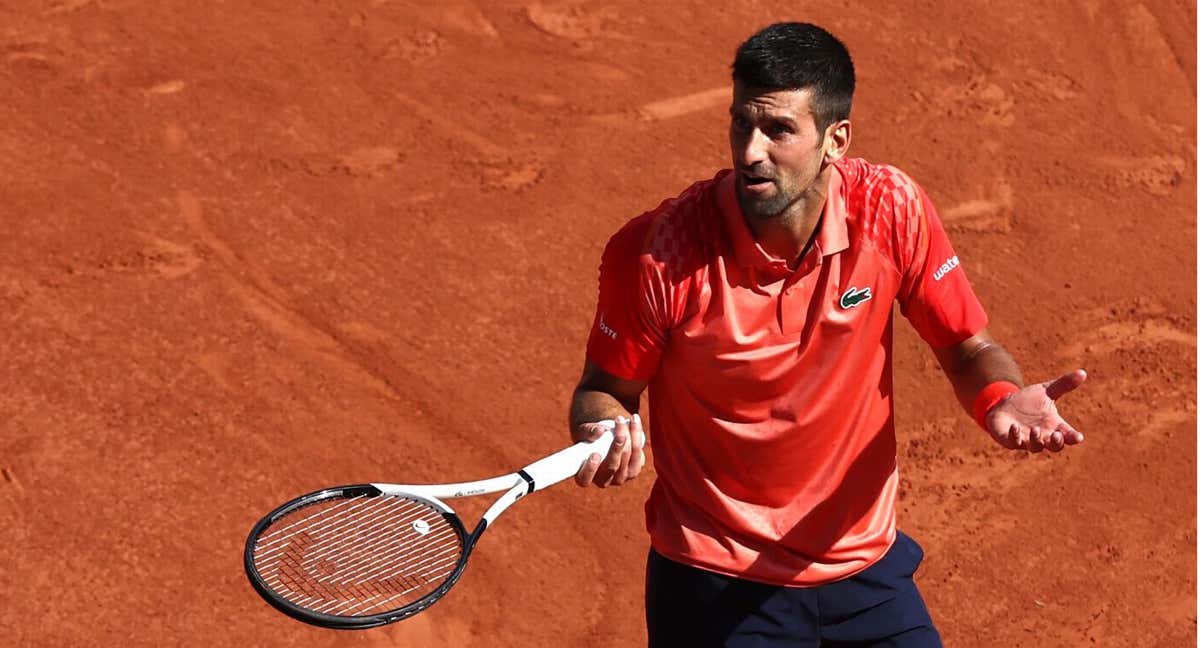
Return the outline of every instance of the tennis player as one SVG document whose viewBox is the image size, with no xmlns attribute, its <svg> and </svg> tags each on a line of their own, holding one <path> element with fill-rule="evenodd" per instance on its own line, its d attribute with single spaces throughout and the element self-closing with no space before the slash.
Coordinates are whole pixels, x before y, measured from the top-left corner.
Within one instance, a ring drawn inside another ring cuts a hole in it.
<svg viewBox="0 0 1200 648">
<path fill-rule="evenodd" d="M 610 238 L 601 259 L 598 306 L 587 346 L 587 360 L 569 412 L 573 440 L 589 440 L 601 433 L 597 420 L 616 419 L 615 441 L 607 457 L 593 455 L 576 474 L 579 485 L 617 486 L 637 476 L 644 464 L 645 434 L 638 410 L 640 394 L 648 387 L 656 480 L 645 508 L 651 543 L 646 579 L 646 614 L 650 646 L 941 646 L 940 638 L 912 577 L 924 555 L 917 543 L 896 529 L 897 458 L 892 399 L 892 302 L 932 349 L 967 412 L 1003 448 L 1059 452 L 1084 437 L 1059 415 L 1054 401 L 1086 380 L 1082 369 L 1044 383 L 1026 384 L 1015 360 L 987 331 L 988 320 L 926 192 L 899 169 L 847 157 L 852 131 L 849 115 L 856 78 L 848 51 L 836 37 L 811 23 L 773 24 L 750 37 L 735 53 L 729 135 L 733 165 L 631 221 Z"/>
</svg>

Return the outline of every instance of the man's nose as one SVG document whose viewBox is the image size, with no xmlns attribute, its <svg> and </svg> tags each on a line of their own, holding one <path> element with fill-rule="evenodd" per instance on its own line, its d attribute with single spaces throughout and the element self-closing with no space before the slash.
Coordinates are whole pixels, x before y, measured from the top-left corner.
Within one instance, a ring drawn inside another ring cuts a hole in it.
<svg viewBox="0 0 1200 648">
<path fill-rule="evenodd" d="M 745 135 L 738 144 L 739 149 L 735 153 L 738 163 L 744 167 L 751 167 L 760 163 L 766 162 L 768 158 L 767 151 L 769 140 L 761 130 L 755 128 Z"/>
</svg>

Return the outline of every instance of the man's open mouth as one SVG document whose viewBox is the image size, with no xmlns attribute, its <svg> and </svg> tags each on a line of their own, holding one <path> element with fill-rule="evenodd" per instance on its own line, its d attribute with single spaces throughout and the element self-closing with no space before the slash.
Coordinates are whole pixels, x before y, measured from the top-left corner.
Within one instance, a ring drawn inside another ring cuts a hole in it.
<svg viewBox="0 0 1200 648">
<path fill-rule="evenodd" d="M 764 185 L 773 182 L 771 178 L 744 173 L 741 173 L 744 185 L 748 187 L 755 187 Z"/>
</svg>

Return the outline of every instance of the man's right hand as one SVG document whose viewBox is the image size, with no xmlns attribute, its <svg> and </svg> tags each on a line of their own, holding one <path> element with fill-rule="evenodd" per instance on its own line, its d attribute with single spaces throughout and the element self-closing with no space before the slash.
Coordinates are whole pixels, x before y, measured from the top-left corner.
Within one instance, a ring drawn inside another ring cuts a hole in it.
<svg viewBox="0 0 1200 648">
<path fill-rule="evenodd" d="M 645 464 L 644 447 L 647 439 L 638 414 L 634 414 L 631 420 L 621 415 L 615 419 L 615 425 L 612 429 L 614 439 L 607 456 L 602 458 L 599 454 L 594 453 L 584 461 L 575 477 L 576 484 L 584 488 L 590 483 L 602 488 L 621 485 L 637 476 Z M 582 423 L 572 431 L 575 442 L 595 440 L 610 428 L 599 422 Z"/>
</svg>

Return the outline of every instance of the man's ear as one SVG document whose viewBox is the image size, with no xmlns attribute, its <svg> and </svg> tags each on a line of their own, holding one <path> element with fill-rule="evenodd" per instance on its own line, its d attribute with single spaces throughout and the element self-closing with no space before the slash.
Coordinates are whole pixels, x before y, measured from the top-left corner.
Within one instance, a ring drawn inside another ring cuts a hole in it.
<svg viewBox="0 0 1200 648">
<path fill-rule="evenodd" d="M 850 145 L 852 129 L 850 120 L 840 120 L 828 126 L 825 132 L 825 146 L 824 163 L 832 164 L 843 158 L 847 153 Z"/>
</svg>

